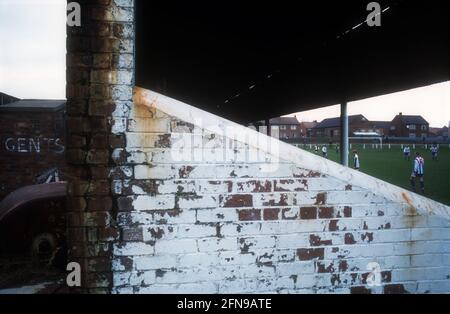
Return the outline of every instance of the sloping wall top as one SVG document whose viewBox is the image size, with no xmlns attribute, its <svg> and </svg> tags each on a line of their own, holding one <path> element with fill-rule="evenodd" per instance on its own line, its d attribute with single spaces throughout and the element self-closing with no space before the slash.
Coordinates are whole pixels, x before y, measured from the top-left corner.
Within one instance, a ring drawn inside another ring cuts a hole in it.
<svg viewBox="0 0 450 314">
<path fill-rule="evenodd" d="M 350 184 L 370 190 L 374 193 L 394 202 L 407 203 L 415 210 L 423 214 L 438 215 L 446 219 L 450 219 L 450 207 L 394 185 L 326 159 L 305 151 L 256 131 L 187 104 L 149 90 L 138 87 L 134 87 L 134 102 L 140 104 L 157 109 L 167 114 L 184 121 L 189 121 L 196 126 L 200 127 L 213 133 L 228 128 L 234 128 L 234 134 L 239 134 L 239 139 L 244 139 L 244 143 L 270 154 L 274 154 L 280 159 L 298 164 L 307 169 L 325 174 L 347 182 Z M 268 145 L 259 145 L 256 143 L 268 143 Z"/>
</svg>

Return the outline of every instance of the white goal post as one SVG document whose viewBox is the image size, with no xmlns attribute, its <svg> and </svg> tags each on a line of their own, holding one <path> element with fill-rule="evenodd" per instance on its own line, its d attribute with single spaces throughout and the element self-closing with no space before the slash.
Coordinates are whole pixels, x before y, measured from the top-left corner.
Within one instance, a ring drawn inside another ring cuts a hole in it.
<svg viewBox="0 0 450 314">
<path fill-rule="evenodd" d="M 382 149 L 383 145 L 383 138 L 380 136 L 354 136 L 352 137 L 348 137 L 349 141 L 353 139 L 373 140 L 378 140 L 379 142 L 380 149 Z"/>
</svg>

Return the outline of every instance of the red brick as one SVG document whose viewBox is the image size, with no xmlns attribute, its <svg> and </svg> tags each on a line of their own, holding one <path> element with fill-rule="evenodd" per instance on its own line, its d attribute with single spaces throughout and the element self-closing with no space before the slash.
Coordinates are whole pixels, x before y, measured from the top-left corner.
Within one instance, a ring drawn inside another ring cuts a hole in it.
<svg viewBox="0 0 450 314">
<path fill-rule="evenodd" d="M 371 290 L 367 288 L 364 286 L 355 286 L 350 288 L 350 293 L 353 294 L 371 294 Z"/>
<path fill-rule="evenodd" d="M 301 248 L 297 250 L 297 255 L 301 261 L 311 260 L 316 259 L 323 260 L 324 258 L 324 248 L 312 248 L 308 249 L 304 248 Z"/>
<path fill-rule="evenodd" d="M 316 265 L 317 273 L 333 273 L 335 271 L 333 263 L 328 264 L 328 266 L 321 262 L 316 262 Z"/>
<path fill-rule="evenodd" d="M 239 220 L 242 221 L 250 221 L 261 220 L 261 210 L 257 209 L 250 209 L 248 210 L 240 210 L 239 213 Z"/>
<path fill-rule="evenodd" d="M 384 294 L 403 294 L 408 293 L 404 287 L 404 285 L 402 284 L 390 284 L 384 286 Z"/>
<path fill-rule="evenodd" d="M 103 242 L 106 241 L 111 241 L 118 240 L 120 234 L 117 228 L 111 227 L 107 227 L 105 228 L 99 228 L 98 231 L 98 240 Z"/>
<path fill-rule="evenodd" d="M 338 231 L 339 229 L 337 225 L 337 224 L 339 220 L 335 219 L 333 220 L 331 220 L 328 225 L 328 230 L 332 232 L 334 231 Z"/>
<path fill-rule="evenodd" d="M 325 192 L 321 192 L 316 195 L 316 200 L 315 204 L 318 205 L 325 205 L 327 200 L 327 193 Z"/>
<path fill-rule="evenodd" d="M 348 206 L 345 206 L 344 209 L 344 217 L 348 218 L 352 217 L 352 207 Z"/>
<path fill-rule="evenodd" d="M 344 240 L 345 244 L 355 244 L 356 242 L 352 233 L 346 233 L 344 237 Z"/>
<path fill-rule="evenodd" d="M 318 218 L 325 219 L 333 218 L 334 208 L 332 207 L 320 207 L 318 213 Z"/>
<path fill-rule="evenodd" d="M 264 220 L 278 220 L 279 218 L 280 209 L 278 208 L 267 208 L 265 209 L 264 210 Z"/>
<path fill-rule="evenodd" d="M 310 236 L 310 245 L 313 246 L 331 245 L 332 245 L 332 240 L 322 240 L 319 236 L 312 234 Z"/>
<path fill-rule="evenodd" d="M 278 180 L 274 180 L 274 191 L 276 192 L 291 191 L 306 191 L 308 187 L 306 179 L 282 179 Z M 279 185 L 282 185 L 286 187 L 282 187 Z M 300 183 L 300 187 L 298 186 Z M 291 187 L 288 186 L 290 185 Z"/>
<path fill-rule="evenodd" d="M 272 184 L 269 180 L 263 181 L 256 180 L 252 180 L 250 181 L 242 182 L 238 182 L 237 185 L 237 191 L 247 191 L 247 189 L 243 186 L 253 186 L 253 188 L 250 192 L 254 193 L 261 192 L 261 193 L 266 192 L 271 192 L 272 188 Z"/>
<path fill-rule="evenodd" d="M 223 207 L 249 207 L 253 206 L 252 194 L 236 194 L 234 195 L 227 195 L 224 200 L 223 197 L 221 197 L 221 204 L 223 201 Z"/>
<path fill-rule="evenodd" d="M 300 210 L 300 219 L 316 219 L 317 217 L 317 208 L 315 207 L 301 207 Z"/>
</svg>

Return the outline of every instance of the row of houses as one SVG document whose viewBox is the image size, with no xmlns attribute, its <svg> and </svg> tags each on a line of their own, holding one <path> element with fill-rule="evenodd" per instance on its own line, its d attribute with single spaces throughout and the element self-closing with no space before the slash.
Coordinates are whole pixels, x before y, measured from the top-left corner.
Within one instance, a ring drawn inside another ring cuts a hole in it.
<svg viewBox="0 0 450 314">
<path fill-rule="evenodd" d="M 348 116 L 349 124 L 349 136 L 369 135 L 387 137 L 396 137 L 423 138 L 439 136 L 448 137 L 448 127 L 438 128 L 430 128 L 429 124 L 421 115 L 403 115 L 401 112 L 390 121 L 371 121 L 361 114 L 353 115 Z M 277 130 L 280 138 L 285 139 L 319 138 L 338 139 L 340 135 L 341 124 L 340 117 L 329 118 L 325 119 L 320 122 L 315 121 L 311 122 L 300 122 L 295 115 L 294 117 L 278 117 L 269 120 L 270 128 L 273 135 L 273 130 Z M 265 121 L 259 121 L 250 125 L 254 126 L 265 125 Z"/>
<path fill-rule="evenodd" d="M 371 121 L 361 114 L 349 116 L 349 135 L 370 134 L 386 137 L 398 137 L 421 138 L 425 138 L 430 136 L 430 129 L 429 124 L 421 115 L 404 115 L 400 113 L 394 117 L 392 121 Z M 312 131 L 312 137 L 323 137 L 332 138 L 339 137 L 340 125 L 340 117 L 325 119 L 314 127 Z"/>
</svg>

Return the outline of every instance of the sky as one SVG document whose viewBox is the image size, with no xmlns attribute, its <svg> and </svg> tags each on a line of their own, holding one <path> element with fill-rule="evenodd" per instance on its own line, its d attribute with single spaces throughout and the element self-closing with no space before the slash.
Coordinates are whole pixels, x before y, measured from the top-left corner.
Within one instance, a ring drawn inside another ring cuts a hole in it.
<svg viewBox="0 0 450 314">
<path fill-rule="evenodd" d="M 394 93 L 356 101 L 348 103 L 348 115 L 363 114 L 367 119 L 377 121 L 390 121 L 400 112 L 405 115 L 421 115 L 429 122 L 431 127 L 438 127 L 449 126 L 450 120 L 450 81 L 445 82 Z M 295 115 L 299 121 L 320 121 L 325 118 L 338 117 L 340 114 L 340 105 L 335 105 L 318 109 L 294 113 L 286 116 L 291 116 Z"/>
<path fill-rule="evenodd" d="M 0 0 L 0 91 L 21 98 L 65 99 L 65 82 L 66 0 Z M 424 87 L 367 99 L 349 103 L 348 114 L 362 114 L 371 120 L 391 120 L 397 113 L 421 115 L 434 127 L 441 127 L 450 123 L 450 82 L 445 82 Z M 310 121 L 339 116 L 339 106 L 331 106 L 323 108 L 299 113 L 295 113 L 300 121 Z"/>
<path fill-rule="evenodd" d="M 66 0 L 0 0 L 0 91 L 19 98 L 65 99 L 65 72 L 66 8 Z"/>
</svg>

